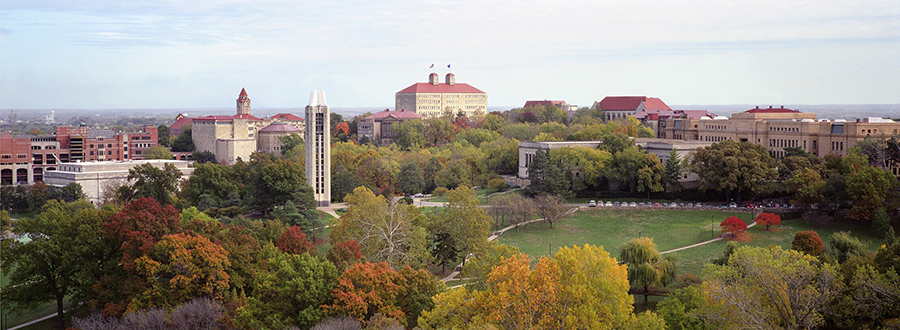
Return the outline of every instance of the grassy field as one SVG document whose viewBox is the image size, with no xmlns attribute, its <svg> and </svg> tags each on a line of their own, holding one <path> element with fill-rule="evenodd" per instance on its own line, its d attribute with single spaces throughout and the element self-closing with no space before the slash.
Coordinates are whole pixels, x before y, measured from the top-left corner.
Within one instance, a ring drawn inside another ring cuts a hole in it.
<svg viewBox="0 0 900 330">
<path fill-rule="evenodd" d="M 728 216 L 735 215 L 750 223 L 753 215 L 749 213 L 738 213 L 723 211 L 665 210 L 630 209 L 626 210 L 597 209 L 574 213 L 555 224 L 551 231 L 545 222 L 529 225 L 527 230 L 509 231 L 500 237 L 500 242 L 518 247 L 525 253 L 534 256 L 540 256 L 555 252 L 562 246 L 590 244 L 601 246 L 614 257 L 618 257 L 620 247 L 630 239 L 640 235 L 653 238 L 660 252 L 710 240 L 710 222 L 716 226 Z M 782 227 L 765 232 L 764 226 L 756 226 L 748 231 L 748 241 L 740 243 L 755 246 L 777 245 L 789 250 L 794 234 L 799 231 L 815 230 L 827 244 L 832 233 L 840 231 L 850 231 L 873 251 L 884 241 L 870 230 L 860 230 L 850 225 L 835 225 L 819 226 L 807 224 L 804 220 L 782 220 Z M 679 274 L 691 274 L 700 275 L 704 264 L 721 255 L 726 241 L 718 241 L 705 245 L 676 252 Z M 717 228 L 713 236 L 720 234 Z"/>
</svg>

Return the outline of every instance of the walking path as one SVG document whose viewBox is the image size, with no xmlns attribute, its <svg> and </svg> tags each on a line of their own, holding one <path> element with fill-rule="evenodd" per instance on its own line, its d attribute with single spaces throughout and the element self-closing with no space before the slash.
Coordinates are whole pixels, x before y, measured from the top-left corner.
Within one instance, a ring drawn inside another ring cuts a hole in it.
<svg viewBox="0 0 900 330">
<path fill-rule="evenodd" d="M 718 237 L 710 240 L 695 244 L 670 250 L 658 253 L 660 254 L 664 254 L 683 250 L 695 247 L 700 246 L 717 241 L 724 239 L 722 237 Z M 758 223 L 754 222 L 747 226 L 748 229 L 756 225 Z"/>
</svg>

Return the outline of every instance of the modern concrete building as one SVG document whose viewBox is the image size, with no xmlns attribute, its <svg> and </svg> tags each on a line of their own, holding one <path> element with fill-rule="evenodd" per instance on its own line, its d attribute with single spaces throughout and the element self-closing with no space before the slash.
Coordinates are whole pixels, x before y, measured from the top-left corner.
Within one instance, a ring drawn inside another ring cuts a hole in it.
<svg viewBox="0 0 900 330">
<path fill-rule="evenodd" d="M 666 138 L 690 141 L 716 142 L 726 140 L 749 142 L 764 146 L 777 159 L 785 156 L 784 148 L 797 147 L 821 157 L 828 154 L 846 156 L 852 146 L 868 137 L 874 137 L 884 135 L 888 137 L 897 136 L 900 129 L 900 123 L 880 118 L 863 118 L 852 121 L 837 119 L 833 121 L 825 119 L 817 120 L 816 115 L 782 107 L 757 108 L 734 114 L 730 117 L 719 116 L 714 118 L 673 118 L 666 120 Z"/>
<path fill-rule="evenodd" d="M 408 120 L 417 119 L 424 119 L 425 117 L 414 112 L 401 110 L 399 111 L 392 111 L 385 109 L 362 119 L 358 124 L 358 136 L 362 137 L 364 136 L 373 141 L 378 141 L 382 144 L 389 144 L 396 136 L 394 129 L 395 125 Z"/>
<path fill-rule="evenodd" d="M 412 111 L 426 117 L 439 117 L 445 112 L 450 112 L 455 116 L 460 111 L 470 117 L 478 112 L 484 115 L 487 111 L 487 93 L 465 83 L 455 83 L 455 74 L 449 73 L 445 76 L 445 83 L 440 83 L 438 74 L 430 73 L 428 83 L 416 83 L 400 91 L 395 94 L 395 111 Z"/>
<path fill-rule="evenodd" d="M 0 184 L 11 184 L 15 183 L 30 184 L 43 180 L 43 172 L 55 169 L 59 163 L 81 161 L 97 161 L 143 159 L 143 153 L 146 149 L 157 146 L 157 127 L 152 125 L 144 125 L 141 132 L 126 133 L 114 131 L 110 129 L 93 129 L 85 127 L 76 128 L 61 126 L 52 134 L 11 134 L 7 132 L 0 134 Z"/>
<path fill-rule="evenodd" d="M 151 164 L 156 167 L 162 168 L 167 164 L 172 164 L 182 172 L 182 179 L 187 179 L 195 169 L 189 166 L 189 161 L 163 160 L 133 160 L 131 161 L 97 161 L 66 163 L 59 163 L 55 170 L 49 170 L 44 175 L 44 182 L 49 185 L 64 186 L 74 182 L 81 185 L 83 191 L 87 196 L 87 200 L 97 205 L 101 204 L 105 188 L 115 181 L 126 182 L 129 174 L 129 170 L 138 165 Z"/>
<path fill-rule="evenodd" d="M 329 206 L 331 198 L 331 181 L 330 126 L 330 110 L 326 103 L 324 91 L 311 91 L 309 104 L 305 108 L 306 121 L 305 136 L 305 158 L 306 174 L 309 184 L 313 188 L 314 198 L 319 206 Z"/>
</svg>

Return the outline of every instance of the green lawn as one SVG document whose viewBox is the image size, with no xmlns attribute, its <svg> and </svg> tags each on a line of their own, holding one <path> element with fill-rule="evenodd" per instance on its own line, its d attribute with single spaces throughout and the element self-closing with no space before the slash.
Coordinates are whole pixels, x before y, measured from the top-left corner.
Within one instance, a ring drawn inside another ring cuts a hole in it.
<svg viewBox="0 0 900 330">
<path fill-rule="evenodd" d="M 620 247 L 630 239 L 640 235 L 653 238 L 660 252 L 697 243 L 710 239 L 710 223 L 717 225 L 728 216 L 735 215 L 750 223 L 751 214 L 721 211 L 667 210 L 656 210 L 635 209 L 629 210 L 594 209 L 575 213 L 555 224 L 551 231 L 544 222 L 529 225 L 527 230 L 521 228 L 519 233 L 508 231 L 500 238 L 500 242 L 518 247 L 523 252 L 532 256 L 547 255 L 549 251 L 554 253 L 562 246 L 590 244 L 601 246 L 614 257 L 618 257 Z M 756 226 L 748 231 L 752 239 L 741 244 L 756 246 L 777 245 L 789 250 L 794 234 L 799 231 L 812 230 L 817 232 L 827 244 L 832 233 L 839 231 L 848 231 L 868 245 L 869 249 L 873 251 L 883 242 L 870 230 L 860 230 L 851 225 L 834 225 L 820 226 L 807 224 L 802 220 L 783 220 L 781 226 L 785 228 L 765 231 L 763 226 Z M 689 273 L 700 275 L 704 264 L 721 255 L 727 242 L 720 241 L 701 246 L 676 252 L 679 274 Z M 718 235 L 717 229 L 713 236 Z"/>
</svg>

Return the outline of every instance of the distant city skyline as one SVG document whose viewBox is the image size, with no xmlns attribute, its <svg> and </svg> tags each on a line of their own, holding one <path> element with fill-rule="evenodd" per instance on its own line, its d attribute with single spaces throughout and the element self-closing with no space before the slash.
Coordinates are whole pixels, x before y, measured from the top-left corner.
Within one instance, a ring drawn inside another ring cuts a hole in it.
<svg viewBox="0 0 900 330">
<path fill-rule="evenodd" d="M 326 90 L 332 109 L 374 107 L 394 104 L 394 93 L 414 83 L 425 82 L 432 69 L 443 77 L 450 63 L 457 80 L 487 92 L 489 106 L 518 107 L 527 100 L 558 99 L 583 107 L 610 95 L 643 95 L 662 98 L 667 104 L 754 104 L 762 106 L 789 104 L 900 104 L 900 6 L 890 1 L 727 1 L 657 2 L 563 1 L 512 5 L 493 0 L 413 3 L 394 1 L 285 2 L 272 0 L 187 2 L 138 0 L 122 1 L 5 0 L 0 10 L 0 109 L 231 108 L 241 88 L 246 88 L 255 108 L 303 108 L 310 90 Z"/>
</svg>

